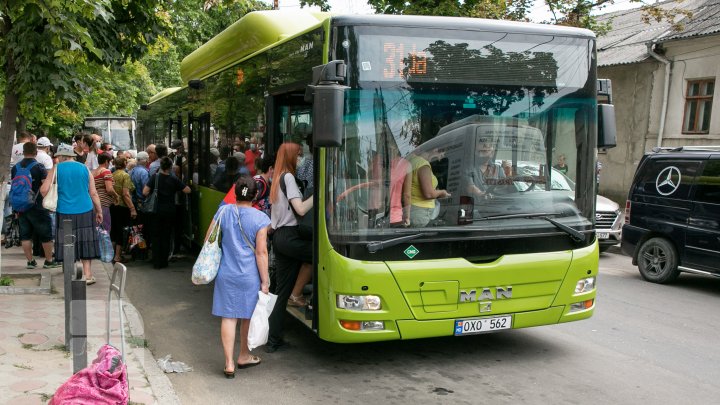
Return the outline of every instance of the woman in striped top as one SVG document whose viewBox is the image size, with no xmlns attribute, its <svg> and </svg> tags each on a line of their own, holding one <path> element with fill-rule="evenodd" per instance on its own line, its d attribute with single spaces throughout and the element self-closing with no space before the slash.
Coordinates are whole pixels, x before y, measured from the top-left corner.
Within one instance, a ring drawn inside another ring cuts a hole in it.
<svg viewBox="0 0 720 405">
<path fill-rule="evenodd" d="M 111 221 L 110 206 L 118 201 L 118 196 L 114 188 L 114 183 L 112 173 L 109 169 L 109 165 L 112 159 L 111 154 L 103 153 L 98 156 L 98 168 L 91 171 L 95 183 L 95 187 L 99 196 L 101 204 L 103 216 L 103 227 L 109 233 L 111 229 Z"/>
</svg>

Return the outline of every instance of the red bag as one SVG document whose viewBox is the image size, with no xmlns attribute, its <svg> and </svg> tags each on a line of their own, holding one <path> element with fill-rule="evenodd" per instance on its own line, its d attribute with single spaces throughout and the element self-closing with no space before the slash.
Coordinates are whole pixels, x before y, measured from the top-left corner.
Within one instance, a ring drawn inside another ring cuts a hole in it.
<svg viewBox="0 0 720 405">
<path fill-rule="evenodd" d="M 87 367 L 78 372 L 57 389 L 48 405 L 101 404 L 115 405 L 120 404 L 127 404 L 129 400 L 129 390 L 126 366 L 123 362 L 121 353 L 113 346 L 106 344 L 99 349 L 97 358 Z"/>
</svg>

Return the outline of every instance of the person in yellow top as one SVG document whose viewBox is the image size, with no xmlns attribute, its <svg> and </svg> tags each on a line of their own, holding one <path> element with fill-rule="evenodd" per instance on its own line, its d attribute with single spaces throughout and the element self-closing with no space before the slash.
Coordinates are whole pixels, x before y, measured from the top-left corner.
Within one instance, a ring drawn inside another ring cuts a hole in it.
<svg viewBox="0 0 720 405">
<path fill-rule="evenodd" d="M 115 205 L 111 205 L 111 239 L 113 243 L 115 251 L 114 262 L 122 262 L 122 250 L 124 243 L 124 228 L 131 225 L 131 220 L 137 217 L 137 213 L 132 201 L 131 195 L 135 188 L 128 173 L 125 170 L 127 162 L 126 157 L 120 156 L 114 159 L 115 170 L 113 173 L 114 189 L 119 198 Z"/>
<path fill-rule="evenodd" d="M 411 197 L 410 226 L 415 227 L 424 227 L 431 221 L 437 198 L 446 198 L 452 196 L 445 190 L 436 190 L 438 182 L 436 177 L 433 173 L 428 159 L 435 157 L 440 152 L 435 148 L 423 153 L 413 153 L 409 155 L 408 159 L 410 163 L 412 174 Z"/>
</svg>

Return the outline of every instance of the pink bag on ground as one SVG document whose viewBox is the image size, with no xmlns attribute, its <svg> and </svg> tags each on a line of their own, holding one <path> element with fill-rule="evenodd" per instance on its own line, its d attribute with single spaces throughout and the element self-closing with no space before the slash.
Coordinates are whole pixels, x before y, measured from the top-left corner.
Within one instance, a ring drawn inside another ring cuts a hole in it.
<svg viewBox="0 0 720 405">
<path fill-rule="evenodd" d="M 59 387 L 48 405 L 99 404 L 127 404 L 129 400 L 129 390 L 126 366 L 123 362 L 121 353 L 114 347 L 106 344 L 99 349 L 98 356 L 90 365 L 71 376 L 69 380 Z"/>
</svg>

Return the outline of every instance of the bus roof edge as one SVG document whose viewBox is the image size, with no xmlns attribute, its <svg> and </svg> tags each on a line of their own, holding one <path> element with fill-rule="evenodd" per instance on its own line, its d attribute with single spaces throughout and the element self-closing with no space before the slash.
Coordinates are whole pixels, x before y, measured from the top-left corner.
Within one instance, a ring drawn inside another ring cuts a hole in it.
<svg viewBox="0 0 720 405">
<path fill-rule="evenodd" d="M 279 43 L 315 27 L 320 26 L 323 21 L 330 17 L 329 13 L 280 10 L 267 10 L 249 13 L 201 46 L 183 59 L 180 68 L 181 77 L 184 83 L 194 79 L 202 79 L 255 53 L 274 44 Z"/>
</svg>

